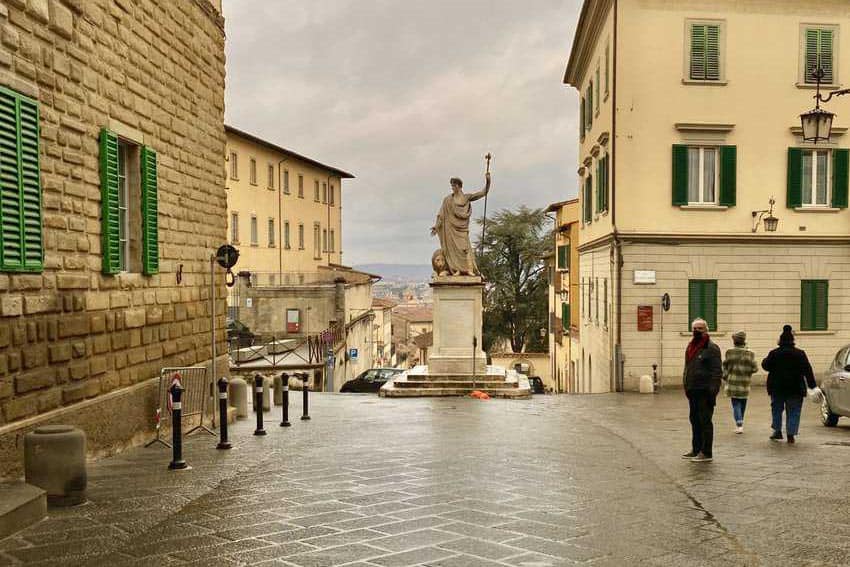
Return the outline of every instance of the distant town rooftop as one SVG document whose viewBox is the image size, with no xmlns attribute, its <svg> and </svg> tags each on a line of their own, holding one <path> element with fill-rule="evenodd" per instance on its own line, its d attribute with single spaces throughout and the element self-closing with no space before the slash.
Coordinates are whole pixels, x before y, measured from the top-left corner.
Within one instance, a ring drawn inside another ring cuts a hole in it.
<svg viewBox="0 0 850 567">
<path fill-rule="evenodd" d="M 246 132 L 229 125 L 225 125 L 225 129 L 226 133 L 233 134 L 281 153 L 288 155 L 320 168 L 336 173 L 340 178 L 349 179 L 356 178 L 353 174 L 323 163 L 295 152 Z"/>
</svg>

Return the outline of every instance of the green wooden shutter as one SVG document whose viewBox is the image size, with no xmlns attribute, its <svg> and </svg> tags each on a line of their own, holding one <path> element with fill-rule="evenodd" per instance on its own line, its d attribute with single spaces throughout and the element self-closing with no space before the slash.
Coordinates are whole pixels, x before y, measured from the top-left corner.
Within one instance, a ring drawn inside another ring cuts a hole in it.
<svg viewBox="0 0 850 567">
<path fill-rule="evenodd" d="M 707 323 L 710 331 L 715 331 L 717 328 L 717 284 L 716 280 L 689 280 L 689 319 L 688 324 L 698 318 L 704 319 Z"/>
<path fill-rule="evenodd" d="M 592 176 L 585 177 L 583 202 L 584 222 L 587 223 L 591 222 L 592 216 Z"/>
<path fill-rule="evenodd" d="M 832 196 L 832 207 L 839 208 L 848 208 L 848 189 L 850 189 L 850 175 L 847 174 L 850 169 L 850 150 L 846 149 L 837 149 L 832 152 L 833 163 Z"/>
<path fill-rule="evenodd" d="M 814 74 L 818 66 L 818 56 L 819 34 L 817 29 L 805 29 L 805 72 L 804 83 L 817 83 Z"/>
<path fill-rule="evenodd" d="M 603 204 L 606 211 L 609 209 L 610 180 L 610 155 L 606 154 L 604 158 L 604 168 L 603 166 L 604 182 L 603 187 L 604 199 Z"/>
<path fill-rule="evenodd" d="M 801 330 L 812 330 L 813 326 L 813 320 L 812 307 L 813 303 L 812 298 L 812 294 L 813 286 L 811 281 L 801 280 L 800 325 Z"/>
<path fill-rule="evenodd" d="M 570 304 L 568 303 L 562 302 L 561 306 L 561 310 L 562 328 L 567 331 L 570 327 Z"/>
<path fill-rule="evenodd" d="M 117 137 L 113 132 L 102 128 L 100 138 L 101 199 L 102 199 L 101 213 L 102 219 L 102 272 L 106 274 L 115 274 L 120 271 L 121 261 L 121 254 L 119 236 L 119 200 L 118 161 L 118 144 Z"/>
<path fill-rule="evenodd" d="M 585 134 L 585 110 L 586 112 L 585 104 L 585 100 L 582 96 L 580 107 L 580 138 L 584 140 Z"/>
<path fill-rule="evenodd" d="M 819 31 L 818 59 L 818 63 L 824 73 L 822 83 L 831 84 L 834 82 L 833 61 L 833 34 L 832 30 L 823 29 Z"/>
<path fill-rule="evenodd" d="M 588 107 L 586 112 L 587 122 L 587 127 L 588 131 L 592 128 L 593 118 L 593 87 L 592 82 L 587 89 L 587 94 L 586 98 Z"/>
<path fill-rule="evenodd" d="M 834 83 L 834 66 L 833 49 L 834 37 L 833 30 L 829 29 L 810 28 L 805 30 L 805 73 L 804 82 L 813 84 L 817 82 L 814 74 L 819 66 L 825 72 L 821 83 L 830 84 Z"/>
<path fill-rule="evenodd" d="M 34 100 L 7 89 L 0 87 L 0 269 L 7 271 L 19 271 L 40 272 L 43 268 L 43 259 L 39 147 L 39 118 L 38 103 Z"/>
<path fill-rule="evenodd" d="M 706 59 L 705 64 L 705 80 L 720 80 L 720 48 L 719 41 L 720 29 L 718 25 L 707 25 L 705 28 L 706 41 L 705 54 Z"/>
<path fill-rule="evenodd" d="M 788 155 L 787 180 L 787 187 L 786 204 L 788 208 L 793 208 L 802 206 L 802 150 L 799 148 L 788 148 Z"/>
<path fill-rule="evenodd" d="M 557 251 L 558 252 L 557 259 L 557 268 L 560 270 L 565 270 L 569 268 L 568 261 L 568 245 L 559 245 Z"/>
<path fill-rule="evenodd" d="M 828 330 L 828 280 L 801 280 L 801 315 L 800 326 L 801 330 Z"/>
<path fill-rule="evenodd" d="M 719 204 L 725 206 L 736 206 L 736 179 L 737 157 L 737 150 L 736 146 L 722 146 L 719 148 L 720 156 L 720 181 Z"/>
<path fill-rule="evenodd" d="M 673 145 L 672 148 L 672 202 L 674 206 L 683 205 L 688 205 L 688 146 L 684 145 Z"/>
<path fill-rule="evenodd" d="M 148 275 L 156 274 L 159 270 L 158 225 L 157 176 L 157 161 L 156 152 L 145 145 L 141 151 L 141 186 L 142 208 L 142 238 L 143 272 Z"/>
<path fill-rule="evenodd" d="M 691 30 L 690 77 L 693 80 L 704 80 L 706 76 L 705 58 L 706 30 L 706 25 L 692 25 Z"/>
<path fill-rule="evenodd" d="M 595 197 L 596 205 L 596 213 L 599 214 L 602 210 L 602 173 L 601 175 L 602 162 L 600 158 L 596 164 L 596 199 Z"/>
<path fill-rule="evenodd" d="M 815 303 L 814 301 L 814 325 L 817 330 L 828 330 L 828 280 L 821 280 L 814 282 Z"/>
</svg>

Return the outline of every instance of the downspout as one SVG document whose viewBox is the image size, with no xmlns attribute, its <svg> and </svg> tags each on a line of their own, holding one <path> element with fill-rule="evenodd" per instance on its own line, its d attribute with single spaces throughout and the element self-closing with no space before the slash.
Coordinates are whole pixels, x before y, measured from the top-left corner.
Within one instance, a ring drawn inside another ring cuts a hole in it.
<svg viewBox="0 0 850 567">
<path fill-rule="evenodd" d="M 618 34 L 618 0 L 613 0 L 613 40 L 612 83 L 612 116 L 611 153 L 614 158 L 611 164 L 611 212 L 614 248 L 614 259 L 616 263 L 617 291 L 616 333 L 615 350 L 619 355 L 615 359 L 615 376 L 617 380 L 615 390 L 623 391 L 624 376 L 621 376 L 622 362 L 622 272 L 623 265 L 622 256 L 622 245 L 619 238 L 616 222 L 617 201 L 616 196 L 616 166 L 617 162 L 616 145 L 617 141 L 616 128 L 617 118 Z"/>
<path fill-rule="evenodd" d="M 330 266 L 331 262 L 331 207 L 330 203 L 331 201 L 330 197 L 331 187 L 331 177 L 329 174 L 326 182 L 325 195 L 327 214 L 327 231 L 326 248 L 328 265 Z"/>
<path fill-rule="evenodd" d="M 278 240 L 279 258 L 279 267 L 278 284 L 283 285 L 282 270 L 282 260 L 284 244 L 283 235 L 283 225 L 284 223 L 282 215 L 282 200 L 284 187 L 282 170 L 281 165 L 289 158 L 284 158 L 278 162 L 279 185 L 278 190 L 278 226 L 279 236 Z"/>
</svg>

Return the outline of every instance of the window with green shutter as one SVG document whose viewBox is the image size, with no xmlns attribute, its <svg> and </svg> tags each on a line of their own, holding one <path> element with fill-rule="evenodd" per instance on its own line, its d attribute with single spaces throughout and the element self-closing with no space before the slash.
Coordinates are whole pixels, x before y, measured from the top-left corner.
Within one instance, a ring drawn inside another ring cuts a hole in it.
<svg viewBox="0 0 850 567">
<path fill-rule="evenodd" d="M 159 269 L 158 228 L 158 188 L 157 155 L 153 149 L 126 141 L 107 129 L 102 129 L 100 136 L 101 210 L 102 242 L 102 271 L 106 274 L 116 274 L 123 271 L 142 272 L 147 275 L 157 274 Z M 139 176 L 133 175 L 129 171 L 139 171 Z"/>
<path fill-rule="evenodd" d="M 43 266 L 42 220 L 39 154 L 39 110 L 37 101 L 0 86 L 0 270 L 14 272 L 42 272 Z"/>
<path fill-rule="evenodd" d="M 801 315 L 800 328 L 805 331 L 820 330 L 828 330 L 828 294 L 829 284 L 828 280 L 801 280 Z"/>
<path fill-rule="evenodd" d="M 591 130 L 593 122 L 593 85 L 592 81 L 587 87 L 586 94 L 586 100 L 587 108 L 585 112 L 586 122 L 586 129 L 588 132 Z"/>
<path fill-rule="evenodd" d="M 592 184 L 592 175 L 588 175 L 585 179 L 583 201 L 584 222 L 588 223 L 592 222 L 592 209 L 593 205 L 592 198 L 593 189 Z"/>
<path fill-rule="evenodd" d="M 692 146 L 677 144 L 672 146 L 672 201 L 674 206 L 693 205 L 717 205 L 730 207 L 736 205 L 737 167 L 737 147 L 732 145 L 716 146 Z"/>
<path fill-rule="evenodd" d="M 595 113 L 598 117 L 600 110 L 600 69 L 598 66 L 596 69 L 594 87 L 595 85 Z"/>
<path fill-rule="evenodd" d="M 848 208 L 848 170 L 850 166 L 850 149 L 827 149 L 789 148 L 788 153 L 787 186 L 787 196 L 786 200 L 788 208 L 809 207 L 821 207 Z"/>
<path fill-rule="evenodd" d="M 585 136 L 585 110 L 586 112 L 585 104 L 585 100 L 582 96 L 580 106 L 580 119 L 579 123 L 580 129 L 580 139 L 583 140 Z"/>
<path fill-rule="evenodd" d="M 565 302 L 561 302 L 561 312 L 562 326 L 563 330 L 569 330 L 570 326 L 570 304 Z"/>
<path fill-rule="evenodd" d="M 688 326 L 694 320 L 698 318 L 704 319 L 707 323 L 710 331 L 717 331 L 717 280 L 689 280 L 689 311 Z"/>
<path fill-rule="evenodd" d="M 567 243 L 567 245 L 559 245 L 557 248 L 557 269 L 563 271 L 568 271 L 570 267 L 570 255 L 569 251 L 570 247 Z"/>
<path fill-rule="evenodd" d="M 804 28 L 804 49 L 805 71 L 804 82 L 810 84 L 818 83 L 814 73 L 819 68 L 823 71 L 824 75 L 821 81 L 824 84 L 835 84 L 834 59 L 834 48 L 836 29 L 831 27 L 827 28 L 816 27 L 818 28 Z"/>
<path fill-rule="evenodd" d="M 690 52 L 689 75 L 690 80 L 717 81 L 721 79 L 720 39 L 721 27 L 719 23 L 714 24 L 704 23 L 691 23 L 690 28 Z"/>
</svg>

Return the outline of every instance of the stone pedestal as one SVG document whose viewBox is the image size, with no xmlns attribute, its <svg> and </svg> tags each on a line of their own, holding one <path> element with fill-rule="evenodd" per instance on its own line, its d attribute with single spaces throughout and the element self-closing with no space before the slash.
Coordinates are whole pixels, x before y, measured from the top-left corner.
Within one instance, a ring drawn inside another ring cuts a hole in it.
<svg viewBox="0 0 850 567">
<path fill-rule="evenodd" d="M 48 505 L 67 506 L 79 504 L 85 501 L 87 481 L 85 435 L 81 430 L 65 425 L 48 425 L 40 427 L 24 436 L 24 454 L 26 483 L 42 488 L 46 493 Z"/>
<path fill-rule="evenodd" d="M 428 373 L 442 375 L 483 375 L 486 371 L 486 356 L 482 348 L 482 335 L 483 321 L 482 314 L 483 282 L 480 277 L 460 276 L 436 276 L 430 284 L 433 291 L 433 344 L 428 359 Z"/>
</svg>

